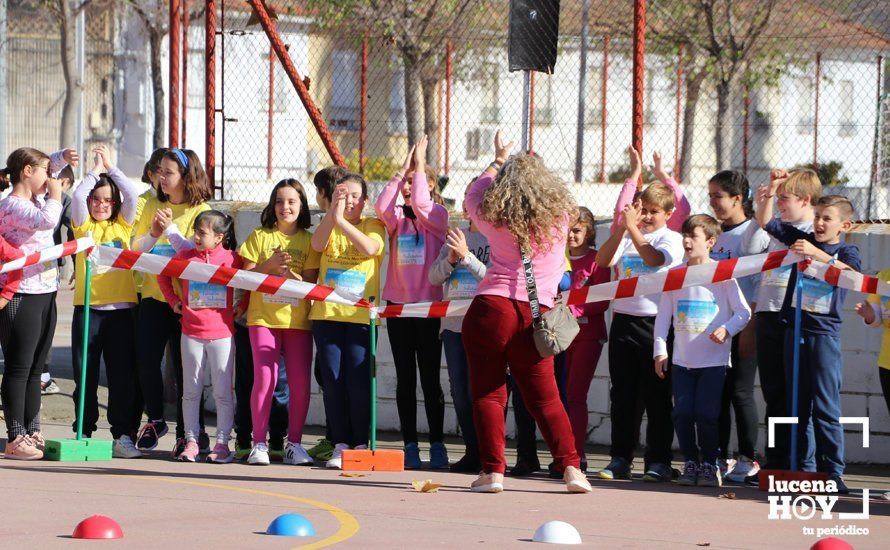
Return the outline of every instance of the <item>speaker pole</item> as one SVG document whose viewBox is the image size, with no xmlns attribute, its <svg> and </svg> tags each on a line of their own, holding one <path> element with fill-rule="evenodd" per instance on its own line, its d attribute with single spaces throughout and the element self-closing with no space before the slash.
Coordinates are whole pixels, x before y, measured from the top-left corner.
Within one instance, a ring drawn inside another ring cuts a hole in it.
<svg viewBox="0 0 890 550">
<path fill-rule="evenodd" d="M 523 75 L 522 130 L 521 135 L 521 150 L 524 152 L 528 151 L 530 128 L 530 97 L 531 91 L 530 74 L 530 70 L 524 70 Z"/>
</svg>

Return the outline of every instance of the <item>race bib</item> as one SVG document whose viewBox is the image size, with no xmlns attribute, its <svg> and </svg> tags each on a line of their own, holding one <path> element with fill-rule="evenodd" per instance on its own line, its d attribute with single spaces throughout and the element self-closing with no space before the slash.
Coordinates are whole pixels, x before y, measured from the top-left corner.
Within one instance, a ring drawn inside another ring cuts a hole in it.
<svg viewBox="0 0 890 550">
<path fill-rule="evenodd" d="M 720 251 L 716 251 L 712 250 L 710 254 L 710 259 L 717 261 L 729 259 L 731 258 L 731 252 L 726 250 L 721 249 Z"/>
<path fill-rule="evenodd" d="M 150 251 L 151 255 L 152 254 L 168 257 L 172 257 L 177 253 L 171 244 L 156 244 Z"/>
<path fill-rule="evenodd" d="M 762 273 L 761 278 L 763 285 L 774 287 L 787 288 L 792 270 L 793 265 L 787 265 Z"/>
<path fill-rule="evenodd" d="M 629 278 L 654 273 L 660 268 L 647 265 L 643 259 L 637 255 L 629 255 L 621 258 L 619 266 L 619 272 L 620 278 Z"/>
<path fill-rule="evenodd" d="M 675 332 L 688 333 L 701 333 L 706 330 L 717 315 L 717 303 L 712 301 L 688 300 L 679 300 L 677 308 L 677 315 L 674 321 L 674 326 Z"/>
<path fill-rule="evenodd" d="M 196 282 L 193 281 L 189 283 L 189 299 L 188 304 L 190 308 L 195 309 L 225 308 L 227 305 L 227 287 L 210 283 Z"/>
<path fill-rule="evenodd" d="M 339 293 L 357 297 L 363 297 L 366 281 L 366 274 L 357 270 L 329 269 L 326 271 L 324 285 L 335 288 Z"/>
<path fill-rule="evenodd" d="M 803 293 L 802 296 L 802 308 L 805 312 L 820 314 L 826 314 L 830 313 L 831 307 L 831 303 L 835 288 L 823 281 L 807 277 L 803 277 L 802 282 Z M 796 307 L 797 301 L 796 287 L 792 297 L 792 307 Z"/>
<path fill-rule="evenodd" d="M 397 241 L 398 248 L 397 253 L 397 261 L 399 266 L 414 265 L 423 265 L 424 261 L 424 238 L 422 234 L 406 235 L 399 235 Z"/>
<path fill-rule="evenodd" d="M 271 294 L 266 293 L 262 293 L 262 297 L 263 303 L 269 304 L 297 306 L 300 299 L 298 298 L 283 296 L 278 296 Z"/>
<path fill-rule="evenodd" d="M 476 293 L 478 285 L 478 281 L 465 266 L 460 265 L 453 270 L 447 282 L 448 292 L 449 299 L 464 299 L 473 298 Z"/>
</svg>

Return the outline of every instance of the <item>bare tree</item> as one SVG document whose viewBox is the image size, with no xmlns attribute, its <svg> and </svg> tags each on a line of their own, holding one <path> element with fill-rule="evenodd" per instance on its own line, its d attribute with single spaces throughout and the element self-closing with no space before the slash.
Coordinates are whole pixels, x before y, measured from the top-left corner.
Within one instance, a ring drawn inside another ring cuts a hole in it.
<svg viewBox="0 0 890 550">
<path fill-rule="evenodd" d="M 311 0 L 310 4 L 315 8 L 321 25 L 330 28 L 364 28 L 392 43 L 398 53 L 404 69 L 406 122 L 409 140 L 414 143 L 422 133 L 434 134 L 439 125 L 436 88 L 445 73 L 440 69 L 447 40 L 466 34 L 472 20 L 479 15 L 486 2 L 475 0 Z M 435 165 L 437 155 L 434 146 L 427 150 L 428 163 Z"/>
</svg>

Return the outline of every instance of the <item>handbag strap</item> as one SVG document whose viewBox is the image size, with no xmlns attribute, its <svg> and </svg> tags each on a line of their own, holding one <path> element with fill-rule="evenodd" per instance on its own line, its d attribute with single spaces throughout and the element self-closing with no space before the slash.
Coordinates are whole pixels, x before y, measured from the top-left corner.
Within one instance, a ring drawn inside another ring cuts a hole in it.
<svg viewBox="0 0 890 550">
<path fill-rule="evenodd" d="M 526 287 L 534 326 L 539 327 L 542 325 L 540 305 L 537 295 L 536 282 L 532 264 L 529 257 L 520 245 L 520 252 L 525 274 Z"/>
</svg>

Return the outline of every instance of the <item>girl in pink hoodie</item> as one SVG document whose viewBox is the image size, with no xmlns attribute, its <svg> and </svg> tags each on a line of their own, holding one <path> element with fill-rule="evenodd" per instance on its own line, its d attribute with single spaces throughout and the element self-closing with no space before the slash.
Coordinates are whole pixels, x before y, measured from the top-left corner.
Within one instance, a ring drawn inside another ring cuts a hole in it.
<svg viewBox="0 0 890 550">
<path fill-rule="evenodd" d="M 228 444 L 234 420 L 233 388 L 234 358 L 233 336 L 234 332 L 233 288 L 210 283 L 180 280 L 181 291 L 176 293 L 171 276 L 158 275 L 158 284 L 166 300 L 177 314 L 181 314 L 182 332 L 181 342 L 183 373 L 183 394 L 182 403 L 186 442 L 185 448 L 178 456 L 178 460 L 194 462 L 199 454 L 197 439 L 200 431 L 199 412 L 204 379 L 203 368 L 209 368 L 217 410 L 217 443 L 207 458 L 207 462 L 224 463 L 232 462 L 233 457 Z M 214 209 L 197 215 L 194 224 L 193 249 L 177 252 L 175 259 L 240 269 L 243 261 L 235 252 L 234 222 L 230 216 Z"/>
<path fill-rule="evenodd" d="M 431 194 L 436 181 L 427 179 L 425 160 L 428 140 L 423 135 L 408 154 L 402 167 L 382 191 L 375 204 L 375 211 L 386 227 L 390 245 L 388 269 L 382 297 L 390 303 L 399 304 L 442 300 L 442 286 L 429 284 L 428 273 L 445 241 L 449 215 L 445 207 L 433 201 Z M 430 434 L 430 467 L 447 468 L 449 464 L 443 440 L 444 397 L 440 381 L 441 360 L 440 319 L 391 318 L 386 321 L 397 375 L 397 406 L 405 444 L 405 468 L 418 470 L 421 466 L 416 425 L 416 387 L 418 366 Z M 397 203 L 400 195 L 403 203 Z"/>
</svg>

